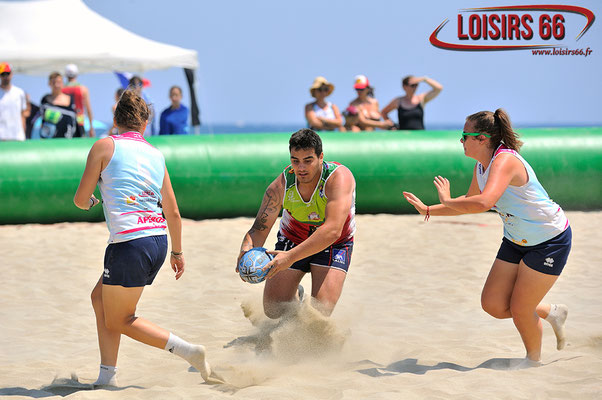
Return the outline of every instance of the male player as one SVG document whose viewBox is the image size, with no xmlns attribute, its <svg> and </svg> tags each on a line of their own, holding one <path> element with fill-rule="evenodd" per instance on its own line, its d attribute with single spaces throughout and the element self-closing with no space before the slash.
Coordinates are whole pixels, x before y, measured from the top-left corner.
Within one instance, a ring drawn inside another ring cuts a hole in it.
<svg viewBox="0 0 602 400">
<path fill-rule="evenodd" d="M 289 142 L 291 164 L 269 185 L 254 223 L 243 239 L 238 260 L 251 248 L 263 246 L 267 237 L 281 210 L 282 214 L 276 247 L 275 257 L 266 267 L 271 268 L 265 284 L 263 298 L 264 312 L 270 318 L 278 318 L 286 312 L 288 303 L 296 299 L 299 284 L 305 273 L 312 273 L 312 296 L 315 306 L 325 315 L 331 314 L 341 294 L 352 253 L 355 229 L 355 180 L 349 168 L 335 162 L 324 162 L 321 138 L 311 129 L 302 129 L 292 135 Z"/>
</svg>

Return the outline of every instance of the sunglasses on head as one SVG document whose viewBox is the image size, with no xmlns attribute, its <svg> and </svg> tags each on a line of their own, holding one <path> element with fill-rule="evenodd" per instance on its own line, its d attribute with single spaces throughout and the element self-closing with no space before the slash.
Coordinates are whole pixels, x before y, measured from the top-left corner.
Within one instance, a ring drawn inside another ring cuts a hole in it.
<svg viewBox="0 0 602 400">
<path fill-rule="evenodd" d="M 482 135 L 490 139 L 491 135 L 483 133 L 467 133 L 463 132 L 462 135 L 462 140 L 465 141 L 466 141 L 467 137 L 470 136 L 478 136 Z"/>
</svg>

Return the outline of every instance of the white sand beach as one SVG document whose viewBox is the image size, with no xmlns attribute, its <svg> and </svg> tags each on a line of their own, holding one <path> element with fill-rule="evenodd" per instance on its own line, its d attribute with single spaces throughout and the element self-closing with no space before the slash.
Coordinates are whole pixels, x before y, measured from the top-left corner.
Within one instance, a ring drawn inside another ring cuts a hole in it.
<svg viewBox="0 0 602 400">
<path fill-rule="evenodd" d="M 602 212 L 568 212 L 573 230 L 573 249 L 565 270 L 545 300 L 569 305 L 566 348 L 558 352 L 552 328 L 544 321 L 543 367 L 509 372 L 505 366 L 526 354 L 512 320 L 496 320 L 480 309 L 480 292 L 501 240 L 502 224 L 494 213 L 453 217 L 434 217 L 426 224 L 419 215 L 358 215 L 358 228 L 352 262 L 341 299 L 331 318 L 324 318 L 304 302 L 296 319 L 278 322 L 266 320 L 261 309 L 262 286 L 243 283 L 233 270 L 241 238 L 253 221 L 249 218 L 198 221 L 184 220 L 184 248 L 187 264 L 183 277 L 177 282 L 167 263 L 143 294 L 137 313 L 189 341 L 207 346 L 209 363 L 228 383 L 209 386 L 181 358 L 123 337 L 118 366 L 119 388 L 90 390 L 98 372 L 99 356 L 90 292 L 101 273 L 108 232 L 104 223 L 77 223 L 14 225 L 0 226 L 0 294 L 0 399 L 263 399 L 602 399 L 602 257 L 599 249 Z M 265 247 L 274 247 L 275 227 Z M 303 283 L 309 293 L 311 282 L 307 276 Z"/>
</svg>

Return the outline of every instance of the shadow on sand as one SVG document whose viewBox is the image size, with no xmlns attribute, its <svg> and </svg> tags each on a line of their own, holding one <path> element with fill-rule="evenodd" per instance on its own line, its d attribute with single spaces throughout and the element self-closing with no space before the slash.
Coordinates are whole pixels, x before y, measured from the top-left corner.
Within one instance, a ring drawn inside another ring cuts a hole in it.
<svg viewBox="0 0 602 400">
<path fill-rule="evenodd" d="M 462 372 L 466 372 L 478 369 L 507 370 L 512 370 L 525 359 L 521 358 L 493 358 L 482 363 L 475 367 L 467 367 L 453 363 L 443 362 L 431 366 L 418 364 L 417 359 L 408 358 L 403 360 L 392 363 L 385 367 L 379 367 L 357 370 L 361 373 L 373 377 L 389 376 L 407 373 L 421 375 L 425 374 L 430 371 L 448 369 Z M 548 365 L 561 360 L 556 360 L 542 365 Z"/>
<path fill-rule="evenodd" d="M 80 383 L 76 375 L 72 375 L 71 378 L 55 378 L 51 384 L 42 387 L 38 389 L 29 389 L 21 387 L 12 387 L 0 388 L 0 397 L 9 396 L 19 396 L 35 398 L 43 398 L 57 396 L 65 397 L 80 391 L 97 390 L 119 391 L 131 388 L 145 389 L 143 387 L 137 386 L 113 387 L 96 387 L 92 384 Z"/>
</svg>

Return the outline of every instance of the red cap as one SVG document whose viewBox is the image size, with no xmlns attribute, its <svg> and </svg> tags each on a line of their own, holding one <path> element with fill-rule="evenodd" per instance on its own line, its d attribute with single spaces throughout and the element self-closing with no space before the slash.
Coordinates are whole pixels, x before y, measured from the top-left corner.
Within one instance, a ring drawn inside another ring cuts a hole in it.
<svg viewBox="0 0 602 400">
<path fill-rule="evenodd" d="M 364 75 L 357 75 L 355 78 L 354 88 L 357 89 L 363 89 L 370 86 L 368 78 Z"/>
<path fill-rule="evenodd" d="M 12 72 L 12 68 L 11 68 L 10 64 L 9 64 L 5 62 L 1 62 L 0 65 L 0 73 L 3 73 L 8 72 L 8 73 Z"/>
</svg>

